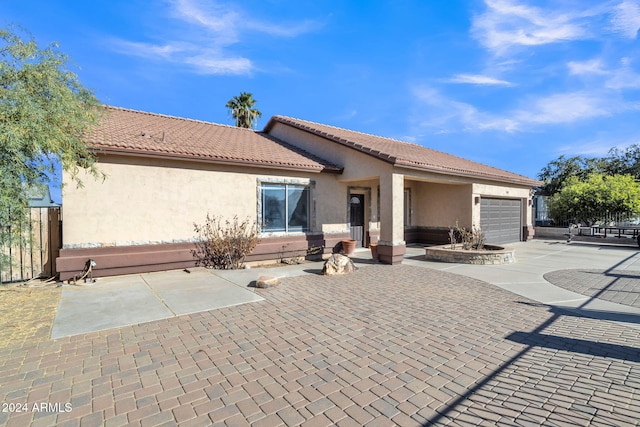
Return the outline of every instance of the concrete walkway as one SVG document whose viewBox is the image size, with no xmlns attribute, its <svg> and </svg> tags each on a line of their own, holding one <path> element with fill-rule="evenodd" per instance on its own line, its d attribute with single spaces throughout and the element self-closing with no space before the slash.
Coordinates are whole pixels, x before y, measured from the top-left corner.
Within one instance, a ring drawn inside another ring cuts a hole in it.
<svg viewBox="0 0 640 427">
<path fill-rule="evenodd" d="M 637 263 L 635 250 L 535 241 L 518 245 L 519 263 L 506 266 L 437 265 L 435 270 L 410 255 L 403 266 L 383 266 L 366 260 L 365 252 L 359 252 L 361 269 L 347 276 L 320 276 L 313 264 L 268 271 L 272 274 L 288 275 L 277 288 L 254 290 L 257 301 L 51 340 L 39 339 L 0 349 L 0 401 L 7 404 L 0 413 L 0 426 L 212 426 L 361 426 L 494 425 L 607 426 L 637 425 L 640 414 L 640 329 L 633 327 L 639 317 L 628 313 L 625 322 L 596 319 L 563 309 L 567 307 L 608 318 L 622 308 L 614 305 L 605 310 L 594 310 L 591 299 L 545 284 L 540 277 L 549 270 L 588 267 L 635 274 Z M 150 286 L 174 313 L 190 310 L 192 301 L 152 280 Z M 259 272 L 249 270 L 202 278 L 212 283 L 232 277 L 242 285 L 230 284 L 243 291 Z M 504 289 L 533 294 L 553 305 L 545 305 Z M 186 273 L 174 272 L 179 286 Z M 501 287 L 474 278 L 489 279 Z M 129 308 L 145 312 L 144 305 Z"/>
<path fill-rule="evenodd" d="M 52 339 L 154 321 L 176 316 L 206 311 L 263 300 L 251 285 L 262 274 L 274 274 L 280 277 L 292 277 L 313 272 L 313 268 L 322 268 L 322 263 L 297 265 L 280 268 L 264 268 L 230 271 L 210 270 L 201 268 L 101 278 L 92 283 L 64 286 L 51 334 Z"/>
<path fill-rule="evenodd" d="M 640 251 L 637 247 L 631 246 L 598 245 L 589 243 L 557 241 L 534 240 L 529 242 L 522 242 L 511 245 L 515 248 L 516 263 L 504 265 L 475 265 L 451 264 L 423 261 L 424 250 L 420 248 L 408 248 L 406 264 L 431 268 L 463 275 L 488 282 L 514 293 L 557 309 L 568 310 L 580 315 L 606 320 L 621 322 L 632 327 L 640 327 L 640 308 L 604 300 L 597 297 L 599 292 L 590 292 L 590 296 L 573 290 L 584 291 L 578 275 L 561 278 L 563 286 L 556 286 L 544 278 L 548 273 L 570 270 L 600 270 L 602 278 L 607 272 L 626 271 L 635 276 L 635 293 L 640 293 Z"/>
<path fill-rule="evenodd" d="M 227 271 L 199 269 L 190 269 L 190 274 L 181 270 L 97 279 L 96 283 L 85 286 L 65 285 L 51 334 L 52 339 L 163 319 L 175 316 L 205 311 L 262 300 L 251 285 L 259 275 L 273 275 L 281 278 L 320 273 L 322 262 L 272 268 L 259 268 Z M 515 244 L 517 263 L 502 266 L 451 264 L 425 261 L 423 247 L 409 247 L 404 263 L 463 275 L 491 283 L 516 294 L 559 309 L 573 310 L 581 315 L 602 319 L 622 322 L 634 327 L 640 327 L 640 308 L 586 296 L 580 284 L 564 278 L 565 286 L 555 286 L 545 279 L 544 274 L 572 269 L 600 269 L 603 273 L 607 271 L 634 271 L 640 273 L 640 253 L 635 247 L 601 246 L 585 243 L 566 243 L 562 241 L 534 241 Z M 362 269 L 372 264 L 369 249 L 360 249 L 354 255 L 354 260 Z M 582 294 L 572 291 L 572 287 L 581 290 Z"/>
</svg>

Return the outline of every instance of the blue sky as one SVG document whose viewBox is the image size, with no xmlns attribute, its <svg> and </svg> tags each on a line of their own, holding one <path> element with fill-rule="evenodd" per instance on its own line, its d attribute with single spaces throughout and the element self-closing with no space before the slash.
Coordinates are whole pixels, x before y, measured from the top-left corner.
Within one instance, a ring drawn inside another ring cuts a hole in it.
<svg viewBox="0 0 640 427">
<path fill-rule="evenodd" d="M 640 143 L 640 0 L 548 0 L 408 0 L 400 1 L 250 0 L 235 2 L 208 0 L 145 1 L 137 0 L 85 1 L 51 1 L 3 0 L 0 4 L 0 25 L 18 24 L 29 30 L 42 46 L 57 41 L 61 50 L 71 56 L 82 84 L 92 89 L 102 102 L 111 105 L 226 124 L 234 124 L 224 104 L 242 91 L 252 92 L 263 115 L 257 127 L 261 130 L 270 116 L 280 114 L 412 142 L 532 177 L 558 155 L 604 155 L 611 148 Z"/>
</svg>

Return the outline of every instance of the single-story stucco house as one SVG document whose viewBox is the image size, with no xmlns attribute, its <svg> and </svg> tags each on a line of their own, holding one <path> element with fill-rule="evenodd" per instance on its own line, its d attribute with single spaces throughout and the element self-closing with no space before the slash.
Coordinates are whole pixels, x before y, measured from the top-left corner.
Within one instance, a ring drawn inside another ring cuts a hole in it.
<svg viewBox="0 0 640 427">
<path fill-rule="evenodd" d="M 353 238 L 361 247 L 377 241 L 381 263 L 401 263 L 407 243 L 448 243 L 448 229 L 457 223 L 464 227 L 481 226 L 489 243 L 507 243 L 533 238 L 531 189 L 540 182 L 523 176 L 410 143 L 282 116 L 275 116 L 259 131 L 108 106 L 100 125 L 95 127 L 89 138 L 99 160 L 99 169 L 108 176 L 105 181 L 83 176 L 84 187 L 78 188 L 67 175 L 63 175 L 63 246 L 56 264 L 62 281 L 80 273 L 89 258 L 96 261 L 95 276 L 184 268 L 194 265 L 194 223 L 203 224 L 207 213 L 227 218 L 238 217 L 255 219 L 260 228 L 260 242 L 247 261 L 274 260 L 306 253 L 308 248 L 323 247 L 326 252 L 343 239 Z"/>
</svg>

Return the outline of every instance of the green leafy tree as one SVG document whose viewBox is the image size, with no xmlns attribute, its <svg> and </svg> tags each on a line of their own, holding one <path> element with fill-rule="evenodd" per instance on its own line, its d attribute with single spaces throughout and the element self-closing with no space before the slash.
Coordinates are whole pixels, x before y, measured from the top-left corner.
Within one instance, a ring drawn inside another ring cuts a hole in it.
<svg viewBox="0 0 640 427">
<path fill-rule="evenodd" d="M 236 127 L 251 128 L 256 124 L 258 119 L 262 116 L 262 113 L 254 107 L 256 102 L 251 93 L 246 92 L 242 92 L 239 96 L 235 96 L 227 102 L 226 106 L 230 111 L 231 115 L 236 120 Z"/>
<path fill-rule="evenodd" d="M 638 216 L 640 212 L 640 185 L 632 175 L 607 175 L 595 173 L 582 180 L 574 175 L 567 178 L 561 190 L 551 197 L 548 203 L 551 216 L 558 221 L 564 218 L 570 218 L 577 222 L 591 224 L 605 219 L 605 214 L 621 214 L 630 217 Z"/>
<path fill-rule="evenodd" d="M 548 165 L 544 167 L 538 175 L 538 178 L 544 182 L 544 190 L 550 195 L 557 193 L 562 187 L 567 178 L 574 177 L 581 179 L 585 179 L 593 173 L 600 173 L 606 171 L 605 163 L 607 162 L 602 159 L 579 156 L 568 157 L 560 156 L 556 160 L 550 161 Z"/>
<path fill-rule="evenodd" d="M 550 195 L 557 193 L 562 188 L 565 181 L 570 177 L 576 177 L 583 180 L 593 173 L 601 173 L 607 175 L 631 175 L 640 181 L 640 145 L 635 144 L 622 149 L 615 147 L 611 148 L 606 156 L 602 157 L 591 157 L 577 156 L 569 157 L 561 156 L 547 164 L 538 174 L 538 178 L 545 182 L 543 189 Z"/>
<path fill-rule="evenodd" d="M 100 175 L 94 164 L 95 159 L 83 137 L 87 130 L 99 119 L 100 104 L 91 91 L 85 88 L 78 82 L 77 75 L 67 68 L 68 57 L 59 51 L 56 43 L 41 49 L 29 33 L 23 38 L 13 26 L 7 29 L 0 29 L 0 244 L 6 241 L 11 226 L 22 223 L 27 213 L 27 192 L 29 187 L 46 182 L 55 174 L 55 165 L 60 164 L 81 184 L 77 177 L 80 169 L 86 169 L 96 176 Z"/>
<path fill-rule="evenodd" d="M 603 160 L 606 172 L 612 175 L 615 174 L 628 174 L 633 175 L 636 179 L 640 179 L 640 146 L 636 144 L 633 144 L 622 150 L 615 147 L 609 150 L 608 155 Z"/>
</svg>

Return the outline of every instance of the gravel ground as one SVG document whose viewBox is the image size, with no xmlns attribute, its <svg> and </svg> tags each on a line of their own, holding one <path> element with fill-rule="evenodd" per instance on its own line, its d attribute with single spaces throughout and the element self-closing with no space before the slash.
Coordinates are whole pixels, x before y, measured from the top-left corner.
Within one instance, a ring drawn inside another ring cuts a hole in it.
<svg viewBox="0 0 640 427">
<path fill-rule="evenodd" d="M 53 322 L 62 290 L 55 283 L 30 287 L 24 284 L 20 285 L 13 284 L 0 286 L 0 348 L 5 348 L 13 346 L 20 346 L 27 342 L 40 341 L 45 341 L 49 339 Z"/>
</svg>

